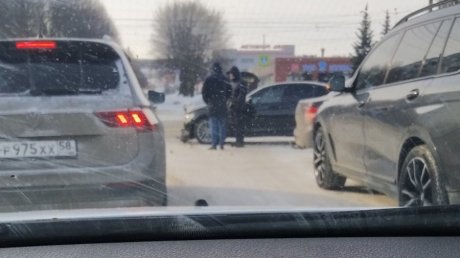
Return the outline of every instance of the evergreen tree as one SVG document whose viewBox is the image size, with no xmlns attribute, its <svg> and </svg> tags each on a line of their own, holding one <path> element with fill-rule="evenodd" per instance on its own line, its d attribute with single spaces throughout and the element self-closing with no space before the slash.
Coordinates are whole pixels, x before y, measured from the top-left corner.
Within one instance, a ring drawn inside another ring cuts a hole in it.
<svg viewBox="0 0 460 258">
<path fill-rule="evenodd" d="M 361 22 L 361 25 L 356 34 L 358 38 L 357 42 L 353 46 L 355 52 L 351 60 L 353 66 L 353 70 L 357 69 L 363 60 L 370 51 L 373 45 L 373 33 L 371 29 L 371 24 L 370 17 L 368 11 L 368 6 L 367 3 L 363 13 L 363 18 Z"/>
<path fill-rule="evenodd" d="M 386 10 L 385 19 L 383 26 L 383 29 L 381 35 L 382 33 L 382 36 L 386 35 L 389 32 L 390 28 L 390 15 L 388 10 Z"/>
</svg>

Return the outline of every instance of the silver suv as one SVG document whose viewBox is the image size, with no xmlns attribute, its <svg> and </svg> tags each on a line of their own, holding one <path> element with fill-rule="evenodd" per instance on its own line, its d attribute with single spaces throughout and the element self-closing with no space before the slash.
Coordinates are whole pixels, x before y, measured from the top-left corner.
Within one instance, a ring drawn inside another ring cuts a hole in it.
<svg viewBox="0 0 460 258">
<path fill-rule="evenodd" d="M 79 196 L 92 201 L 101 196 L 119 196 L 123 199 L 129 193 L 134 192 L 150 204 L 166 205 L 165 166 L 165 148 L 163 128 L 149 100 L 142 91 L 129 60 L 120 47 L 113 43 L 101 40 L 61 39 L 26 39 L 18 40 L 0 41 L 0 193 L 3 197 L 12 192 L 19 193 L 32 203 L 43 200 L 43 194 L 48 193 L 57 198 L 62 196 L 64 203 L 69 196 Z"/>
</svg>

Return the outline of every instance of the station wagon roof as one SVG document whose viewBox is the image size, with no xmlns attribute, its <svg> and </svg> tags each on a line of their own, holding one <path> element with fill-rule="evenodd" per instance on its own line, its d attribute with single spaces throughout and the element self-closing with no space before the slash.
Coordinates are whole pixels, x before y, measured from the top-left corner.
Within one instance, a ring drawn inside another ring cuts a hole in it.
<svg viewBox="0 0 460 258">
<path fill-rule="evenodd" d="M 455 15 L 460 14 L 460 5 L 458 4 L 453 6 L 439 9 L 434 11 L 429 12 L 425 14 L 419 14 L 416 16 L 412 16 L 415 18 L 409 19 L 411 17 L 408 17 L 404 18 L 396 24 L 394 28 L 393 27 L 392 32 L 396 32 L 411 26 L 427 21 L 438 19 L 445 17 L 450 17 Z M 408 19 L 407 21 L 404 21 L 404 19 Z"/>
</svg>

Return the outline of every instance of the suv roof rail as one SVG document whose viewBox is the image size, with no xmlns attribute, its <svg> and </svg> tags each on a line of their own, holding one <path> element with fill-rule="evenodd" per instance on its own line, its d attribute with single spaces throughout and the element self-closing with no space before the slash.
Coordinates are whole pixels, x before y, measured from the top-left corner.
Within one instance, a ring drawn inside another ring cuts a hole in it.
<svg viewBox="0 0 460 258">
<path fill-rule="evenodd" d="M 458 4 L 460 3 L 460 0 L 443 0 L 445 1 L 440 1 L 436 3 L 431 4 L 425 7 L 411 13 L 407 15 L 401 19 L 395 24 L 393 28 L 395 28 L 403 23 L 407 22 L 409 19 L 420 14 L 427 12 L 432 12 L 434 8 L 442 9 L 440 8 L 445 5 L 449 5 L 449 6 L 453 4 L 453 5 Z"/>
<path fill-rule="evenodd" d="M 102 39 L 106 41 L 113 42 L 115 42 L 113 38 L 109 35 L 106 34 L 102 36 Z"/>
</svg>

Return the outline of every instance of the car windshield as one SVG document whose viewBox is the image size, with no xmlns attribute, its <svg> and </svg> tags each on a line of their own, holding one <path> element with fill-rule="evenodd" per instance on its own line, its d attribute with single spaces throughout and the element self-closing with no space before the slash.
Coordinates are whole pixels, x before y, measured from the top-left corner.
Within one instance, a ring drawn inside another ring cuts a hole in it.
<svg viewBox="0 0 460 258">
<path fill-rule="evenodd" d="M 240 211 L 288 211 L 393 209 L 397 212 L 425 206 L 452 206 L 460 203 L 460 118 L 460 6 L 457 1 L 399 0 L 284 0 L 194 0 L 0 0 L 0 216 L 18 212 L 48 214 L 64 212 L 70 216 L 86 211 L 89 215 L 145 212 L 160 214 L 202 213 Z"/>
</svg>

